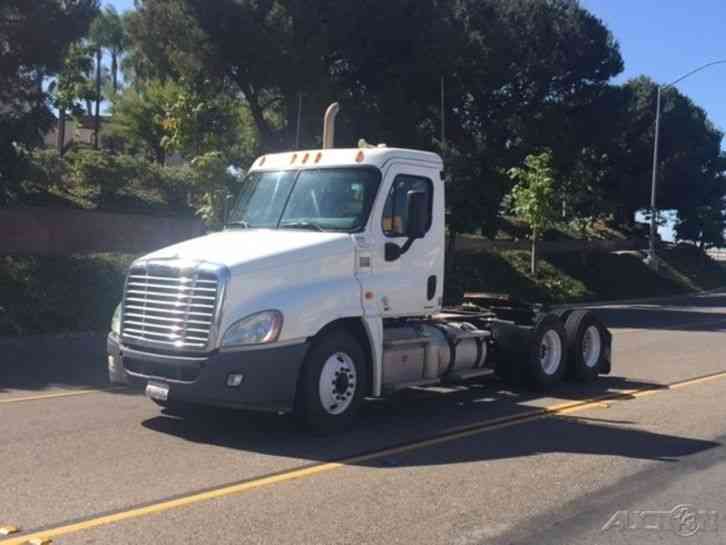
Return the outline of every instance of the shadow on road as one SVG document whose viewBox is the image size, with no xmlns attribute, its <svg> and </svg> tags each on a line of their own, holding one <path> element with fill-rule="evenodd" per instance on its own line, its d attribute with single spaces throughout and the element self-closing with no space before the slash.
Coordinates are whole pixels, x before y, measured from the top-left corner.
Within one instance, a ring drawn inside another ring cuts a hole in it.
<svg viewBox="0 0 726 545">
<path fill-rule="evenodd" d="M 183 418 L 164 414 L 142 422 L 146 428 L 189 441 L 262 454 L 305 459 L 314 462 L 329 462 L 366 452 L 413 442 L 445 433 L 455 427 L 473 425 L 485 420 L 524 414 L 536 408 L 531 403 L 543 406 L 567 400 L 575 401 L 630 389 L 659 388 L 654 384 L 640 383 L 617 377 L 603 377 L 602 381 L 585 388 L 566 384 L 553 394 L 557 400 L 511 390 L 496 380 L 470 384 L 445 393 L 422 390 L 405 392 L 386 402 L 372 402 L 365 406 L 353 431 L 335 437 L 316 437 L 302 431 L 292 418 L 227 410 L 203 409 Z M 431 448 L 398 455 L 381 457 L 354 463 L 374 467 L 433 465 L 527 456 L 544 452 L 580 453 L 666 461 L 675 460 L 718 445 L 716 443 L 655 433 L 629 428 L 628 423 L 595 419 L 555 417 L 535 420 Z"/>
<path fill-rule="evenodd" d="M 52 336 L 38 336 L 0 339 L 0 394 L 9 390 L 41 391 L 53 387 L 65 389 L 105 388 L 109 386 L 106 361 L 106 335 L 94 333 Z M 129 389 L 113 390 L 122 393 L 138 393 Z"/>
<path fill-rule="evenodd" d="M 715 309 L 710 312 L 694 310 L 698 307 L 689 300 L 688 306 L 678 306 L 673 304 L 663 305 L 635 305 L 624 308 L 598 308 L 593 310 L 609 328 L 618 329 L 662 330 L 685 331 L 718 331 L 726 329 L 726 301 L 723 302 L 725 312 L 717 312 L 721 309 L 711 304 L 702 306 Z"/>
</svg>

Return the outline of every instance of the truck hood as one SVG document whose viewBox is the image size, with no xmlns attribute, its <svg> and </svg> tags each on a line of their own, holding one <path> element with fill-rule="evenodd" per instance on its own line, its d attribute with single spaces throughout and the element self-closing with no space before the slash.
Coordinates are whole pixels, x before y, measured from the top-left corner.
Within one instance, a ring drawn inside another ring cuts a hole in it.
<svg viewBox="0 0 726 545">
<path fill-rule="evenodd" d="M 220 232 L 188 240 L 146 255 L 141 259 L 179 259 L 193 261 L 202 261 L 224 265 L 233 270 L 243 266 L 245 272 L 271 268 L 294 263 L 346 254 L 352 256 L 354 251 L 353 241 L 350 234 L 281 229 L 240 229 Z"/>
</svg>

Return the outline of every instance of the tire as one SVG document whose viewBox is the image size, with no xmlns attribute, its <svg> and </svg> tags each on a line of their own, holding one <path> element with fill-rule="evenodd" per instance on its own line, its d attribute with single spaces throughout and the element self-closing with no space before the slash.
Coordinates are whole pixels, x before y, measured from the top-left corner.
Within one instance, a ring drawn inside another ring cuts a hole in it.
<svg viewBox="0 0 726 545">
<path fill-rule="evenodd" d="M 490 325 L 495 349 L 493 356 L 495 363 L 495 374 L 506 383 L 513 386 L 521 386 L 524 381 L 522 365 L 527 356 L 528 336 L 527 330 L 512 324 L 495 322 Z"/>
<path fill-rule="evenodd" d="M 528 356 L 525 369 L 529 385 L 538 390 L 543 390 L 552 387 L 561 381 L 566 369 L 566 345 L 567 338 L 565 328 L 559 317 L 554 314 L 547 314 L 540 317 L 532 328 Z"/>
<path fill-rule="evenodd" d="M 553 314 L 560 318 L 560 319 L 564 324 L 571 313 L 572 313 L 574 309 L 569 309 L 565 308 L 567 309 L 557 309 L 552 311 L 552 315 Z"/>
<path fill-rule="evenodd" d="M 357 340 L 345 330 L 337 329 L 329 332 L 313 344 L 306 358 L 298 384 L 296 399 L 296 414 L 310 430 L 318 434 L 325 435 L 342 432 L 350 427 L 363 400 L 369 390 L 368 367 L 364 351 Z"/>
<path fill-rule="evenodd" d="M 568 367 L 572 378 L 581 382 L 591 382 L 597 379 L 599 373 L 605 371 L 606 359 L 606 350 L 608 334 L 604 326 L 590 310 L 575 310 L 568 317 L 565 323 L 567 337 Z"/>
</svg>

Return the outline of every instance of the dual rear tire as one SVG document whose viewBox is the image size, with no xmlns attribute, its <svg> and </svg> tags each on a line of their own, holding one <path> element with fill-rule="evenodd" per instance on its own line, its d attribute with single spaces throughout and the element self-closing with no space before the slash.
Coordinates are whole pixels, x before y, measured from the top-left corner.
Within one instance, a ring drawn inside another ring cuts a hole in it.
<svg viewBox="0 0 726 545">
<path fill-rule="evenodd" d="M 530 331 L 528 337 L 516 326 L 506 324 L 496 327 L 493 332 L 495 340 L 499 347 L 499 356 L 497 364 L 497 374 L 510 383 L 519 384 L 525 382 L 536 390 L 544 390 L 552 387 L 565 378 L 573 378 L 581 382 L 593 382 L 599 373 L 608 371 L 606 358 L 607 330 L 590 310 L 574 310 L 569 312 L 546 314 L 539 317 Z"/>
</svg>

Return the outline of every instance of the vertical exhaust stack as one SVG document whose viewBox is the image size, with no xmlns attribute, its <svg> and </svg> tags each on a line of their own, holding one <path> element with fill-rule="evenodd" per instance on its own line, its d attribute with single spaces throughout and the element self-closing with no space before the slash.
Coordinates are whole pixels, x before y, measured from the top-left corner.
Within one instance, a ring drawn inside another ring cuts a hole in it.
<svg viewBox="0 0 726 545">
<path fill-rule="evenodd" d="M 336 101 L 327 108 L 324 118 L 323 134 L 322 149 L 334 148 L 335 126 L 335 119 L 340 109 L 339 105 Z"/>
</svg>

